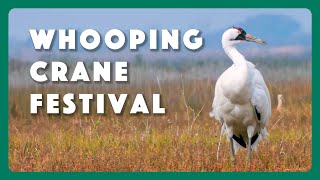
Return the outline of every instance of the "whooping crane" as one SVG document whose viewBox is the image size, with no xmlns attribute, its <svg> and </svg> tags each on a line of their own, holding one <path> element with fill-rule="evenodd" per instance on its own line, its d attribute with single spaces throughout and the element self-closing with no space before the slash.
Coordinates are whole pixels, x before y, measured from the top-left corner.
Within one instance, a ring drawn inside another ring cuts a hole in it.
<svg viewBox="0 0 320 180">
<path fill-rule="evenodd" d="M 283 105 L 283 101 L 284 103 L 285 101 L 282 94 L 278 94 L 277 98 L 278 104 L 277 105 L 277 109 L 275 109 L 279 112 L 282 112 Z"/>
<path fill-rule="evenodd" d="M 245 148 L 248 144 L 248 159 L 250 159 L 251 150 L 256 148 L 258 142 L 262 137 L 267 139 L 267 133 L 266 129 L 271 113 L 271 101 L 268 89 L 260 72 L 255 67 L 255 65 L 245 59 L 244 56 L 239 53 L 235 47 L 236 44 L 247 41 L 261 44 L 265 44 L 267 43 L 247 33 L 241 28 L 235 27 L 231 27 L 224 32 L 222 38 L 222 46 L 225 52 L 233 62 L 233 65 L 226 70 L 219 78 L 216 83 L 215 90 L 215 96 L 212 104 L 213 109 L 209 116 L 214 117 L 222 124 L 221 133 L 227 134 L 227 139 L 230 141 L 231 157 L 234 161 L 234 155 L 241 146 Z"/>
</svg>

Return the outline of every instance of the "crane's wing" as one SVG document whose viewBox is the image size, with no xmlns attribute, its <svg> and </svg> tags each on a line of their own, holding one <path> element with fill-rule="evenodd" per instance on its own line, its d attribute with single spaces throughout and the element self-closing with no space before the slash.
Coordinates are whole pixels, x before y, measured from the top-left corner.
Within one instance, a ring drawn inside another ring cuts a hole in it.
<svg viewBox="0 0 320 180">
<path fill-rule="evenodd" d="M 224 82 L 226 82 L 226 80 L 231 81 L 228 79 L 233 76 L 234 72 L 234 65 L 232 65 L 226 70 L 222 73 L 216 82 L 215 87 L 215 92 L 213 101 L 212 106 L 213 110 L 210 113 L 210 117 L 213 117 L 222 124 L 224 124 L 224 120 L 223 117 L 226 113 L 231 111 L 233 107 L 232 104 L 230 107 L 230 99 L 229 99 L 225 96 L 225 92 L 229 90 L 223 89 L 222 84 Z"/>
<path fill-rule="evenodd" d="M 220 113 L 219 115 L 219 110 L 221 107 L 223 103 L 220 102 L 224 101 L 224 98 L 220 84 L 220 78 L 219 78 L 216 83 L 215 90 L 215 94 L 212 105 L 213 110 L 210 113 L 210 117 L 213 117 L 222 124 L 224 124 L 223 119 L 222 120 Z"/>
<path fill-rule="evenodd" d="M 271 115 L 271 100 L 270 96 L 269 91 L 261 74 L 258 70 L 254 68 L 253 85 L 253 91 L 251 99 L 251 104 L 252 104 L 257 116 L 257 117 L 260 122 L 260 126 L 262 130 L 267 125 Z"/>
</svg>

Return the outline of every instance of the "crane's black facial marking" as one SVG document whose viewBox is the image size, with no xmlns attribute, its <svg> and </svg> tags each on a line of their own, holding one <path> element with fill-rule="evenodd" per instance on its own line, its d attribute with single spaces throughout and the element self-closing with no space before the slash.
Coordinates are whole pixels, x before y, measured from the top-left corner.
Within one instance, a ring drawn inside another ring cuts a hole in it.
<svg viewBox="0 0 320 180">
<path fill-rule="evenodd" d="M 233 40 L 246 40 L 246 33 L 242 28 L 238 27 L 231 27 L 240 31 L 240 34 Z"/>
<path fill-rule="evenodd" d="M 240 138 L 234 135 L 233 136 L 232 138 L 243 147 L 246 148 L 246 144 L 242 136 L 240 134 Z"/>
</svg>

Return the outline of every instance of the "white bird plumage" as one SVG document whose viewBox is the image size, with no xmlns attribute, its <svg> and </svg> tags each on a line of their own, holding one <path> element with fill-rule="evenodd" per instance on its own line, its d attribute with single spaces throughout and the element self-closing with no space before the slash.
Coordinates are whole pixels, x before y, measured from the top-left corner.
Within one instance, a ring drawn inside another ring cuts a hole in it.
<svg viewBox="0 0 320 180">
<path fill-rule="evenodd" d="M 256 68 L 254 64 L 246 60 L 243 55 L 241 55 L 235 47 L 236 44 L 245 41 L 250 41 L 262 44 L 267 44 L 263 41 L 247 33 L 243 29 L 234 27 L 232 27 L 224 32 L 222 38 L 222 46 L 225 52 L 233 62 L 233 65 L 226 70 L 217 80 L 215 88 L 215 96 L 212 104 L 213 109 L 210 115 L 219 121 L 222 126 L 221 130 L 227 135 L 227 138 L 230 142 L 231 155 L 232 159 L 240 146 L 244 146 L 248 145 L 248 158 L 250 158 L 251 149 L 256 149 L 258 141 L 262 138 L 267 138 L 267 133 L 266 129 L 271 113 L 271 100 L 269 92 L 261 73 Z"/>
</svg>

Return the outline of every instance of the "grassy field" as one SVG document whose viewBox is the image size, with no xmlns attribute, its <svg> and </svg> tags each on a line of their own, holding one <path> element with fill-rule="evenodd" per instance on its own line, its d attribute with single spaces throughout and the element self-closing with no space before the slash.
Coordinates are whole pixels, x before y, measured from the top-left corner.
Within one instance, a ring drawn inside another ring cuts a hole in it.
<svg viewBox="0 0 320 180">
<path fill-rule="evenodd" d="M 241 149 L 236 156 L 236 162 L 232 163 L 229 158 L 229 143 L 223 138 L 219 154 L 219 160 L 217 160 L 217 152 L 220 130 L 220 124 L 208 115 L 214 95 L 214 88 L 216 77 L 225 69 L 221 68 L 209 69 L 218 65 L 209 66 L 205 65 L 197 68 L 173 69 L 156 69 L 131 67 L 130 84 L 113 84 L 103 85 L 99 84 L 55 85 L 48 84 L 42 85 L 28 85 L 21 83 L 14 68 L 10 70 L 9 81 L 10 90 L 9 97 L 9 168 L 14 171 L 308 171 L 311 167 L 312 125 L 311 62 L 288 66 L 261 67 L 271 94 L 273 111 L 268 128 L 269 136 L 268 141 L 262 141 L 258 146 L 258 151 L 253 153 L 251 164 L 246 162 L 246 149 Z M 29 94 L 34 93 L 59 93 L 63 94 L 69 92 L 76 93 L 127 93 L 132 94 L 143 93 L 150 105 L 150 99 L 153 93 L 161 93 L 163 103 L 167 110 L 166 115 L 141 115 L 129 116 L 129 104 L 122 115 L 114 115 L 109 106 L 105 115 L 99 116 L 93 113 L 89 115 L 81 115 L 79 112 L 71 116 L 59 115 L 49 116 L 42 112 L 38 115 L 30 116 L 29 111 Z M 282 113 L 275 111 L 277 102 L 276 97 L 280 92 L 284 96 L 285 102 Z"/>
</svg>

